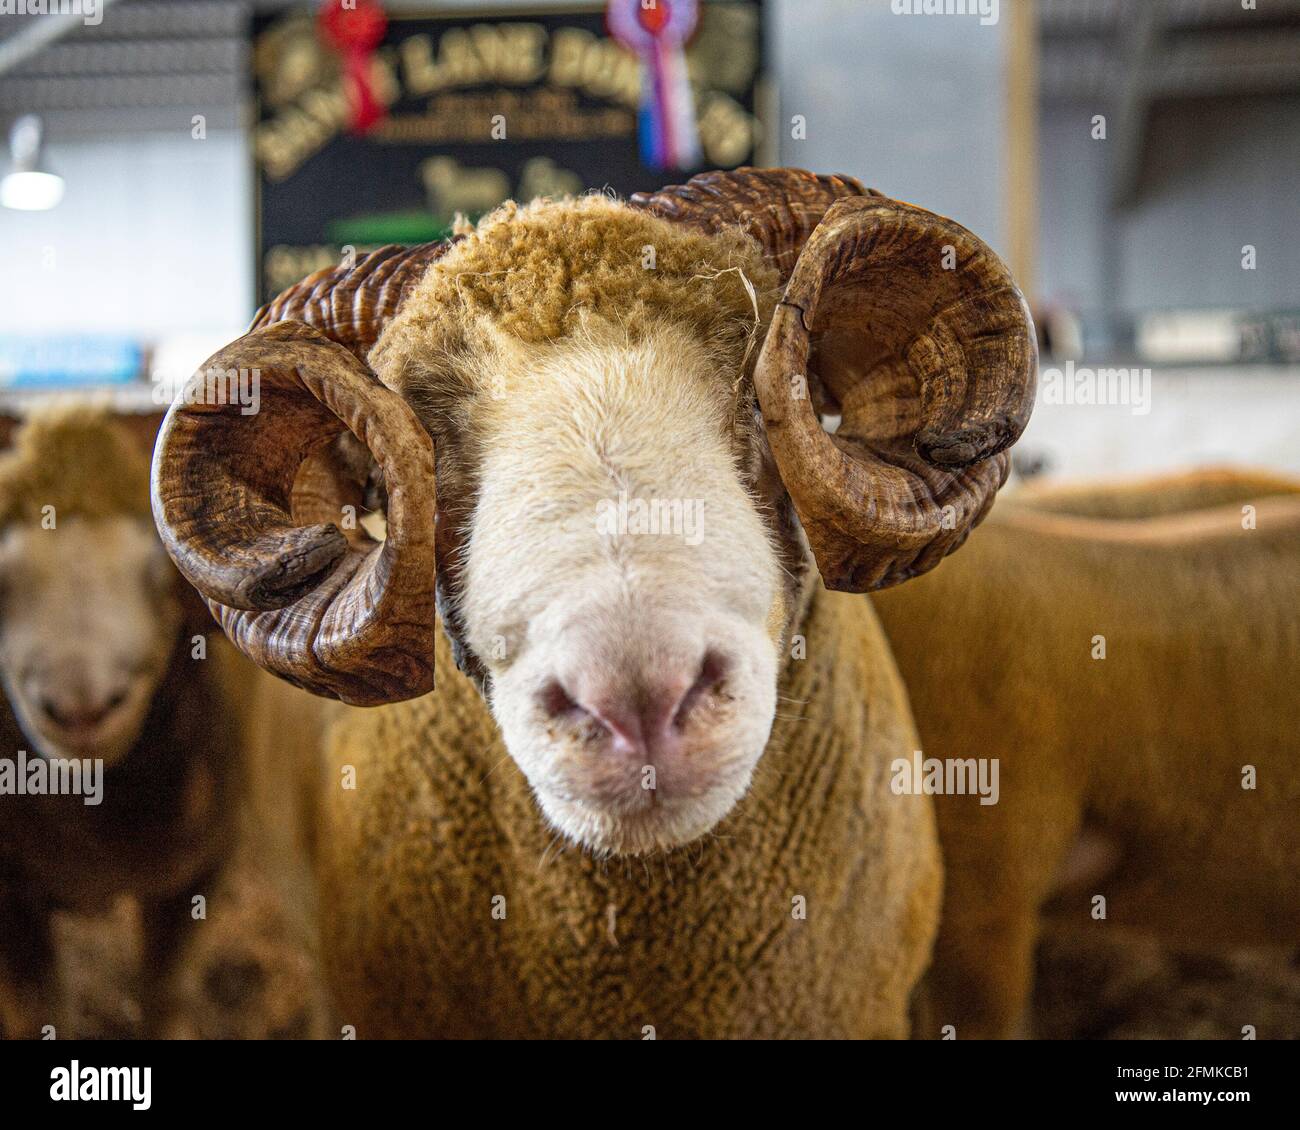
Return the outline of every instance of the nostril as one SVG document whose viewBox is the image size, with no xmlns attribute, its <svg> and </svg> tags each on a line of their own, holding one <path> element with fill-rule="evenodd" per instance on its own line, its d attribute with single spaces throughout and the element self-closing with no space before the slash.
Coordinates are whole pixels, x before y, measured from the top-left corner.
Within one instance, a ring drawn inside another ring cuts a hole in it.
<svg viewBox="0 0 1300 1130">
<path fill-rule="evenodd" d="M 61 729 L 68 730 L 90 730 L 104 722 L 110 715 L 127 701 L 128 691 L 124 689 L 115 692 L 98 706 L 62 705 L 54 698 L 47 696 L 41 696 L 38 701 L 39 708 L 48 720 Z"/>
<path fill-rule="evenodd" d="M 673 717 L 673 725 L 679 729 L 684 726 L 692 710 L 707 696 L 716 692 L 724 681 L 730 668 L 729 661 L 717 651 L 710 649 L 706 653 L 702 661 L 697 677 L 682 699 Z"/>
<path fill-rule="evenodd" d="M 730 671 L 730 662 L 728 658 L 715 650 L 709 648 L 702 663 L 699 679 L 707 685 L 714 685 L 722 682 Z"/>
<path fill-rule="evenodd" d="M 57 725 L 63 725 L 65 721 L 64 716 L 55 701 L 48 697 L 42 696 L 38 702 L 42 711 L 49 719 Z"/>
<path fill-rule="evenodd" d="M 545 717 L 577 731 L 581 726 L 590 739 L 603 730 L 609 751 L 641 757 L 678 748 L 693 711 L 721 694 L 732 664 L 722 652 L 710 649 L 703 655 L 692 679 L 688 668 L 676 668 L 679 674 L 671 680 L 656 674 L 637 677 L 620 676 L 617 671 L 593 670 L 581 675 L 573 693 L 559 679 L 551 678 L 537 693 L 538 709 Z"/>
<path fill-rule="evenodd" d="M 551 679 L 539 694 L 539 701 L 542 709 L 550 718 L 576 717 L 575 712 L 589 713 L 578 704 L 558 680 Z"/>
</svg>

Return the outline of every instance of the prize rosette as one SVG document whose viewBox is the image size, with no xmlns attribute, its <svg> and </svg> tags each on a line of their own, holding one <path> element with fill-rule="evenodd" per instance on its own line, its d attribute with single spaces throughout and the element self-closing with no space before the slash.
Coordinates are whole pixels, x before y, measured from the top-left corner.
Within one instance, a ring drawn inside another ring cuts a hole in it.
<svg viewBox="0 0 1300 1130">
<path fill-rule="evenodd" d="M 697 0 L 611 0 L 607 10 L 607 22 L 611 35 L 638 55 L 643 65 L 642 90 L 638 132 L 642 162 L 654 169 L 698 167 L 700 155 L 692 92 L 686 66 L 685 45 L 696 28 L 699 13 Z"/>
<path fill-rule="evenodd" d="M 323 0 L 317 17 L 319 33 L 324 42 L 342 57 L 344 82 L 350 103 L 350 129 L 362 135 L 385 118 L 386 110 L 374 91 L 371 79 L 371 61 L 376 50 L 383 41 L 387 31 L 387 16 L 378 0 Z"/>
</svg>

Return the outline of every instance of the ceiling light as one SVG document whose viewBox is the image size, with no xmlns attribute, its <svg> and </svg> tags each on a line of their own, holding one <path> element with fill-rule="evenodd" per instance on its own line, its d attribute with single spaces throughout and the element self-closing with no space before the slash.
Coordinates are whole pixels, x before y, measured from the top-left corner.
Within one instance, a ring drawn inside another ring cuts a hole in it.
<svg viewBox="0 0 1300 1130">
<path fill-rule="evenodd" d="M 44 210 L 52 208 L 61 201 L 64 191 L 63 179 L 45 168 L 41 160 L 42 125 L 35 115 L 24 115 L 15 121 L 10 132 L 9 144 L 13 168 L 0 182 L 0 205 L 17 210 Z"/>
</svg>

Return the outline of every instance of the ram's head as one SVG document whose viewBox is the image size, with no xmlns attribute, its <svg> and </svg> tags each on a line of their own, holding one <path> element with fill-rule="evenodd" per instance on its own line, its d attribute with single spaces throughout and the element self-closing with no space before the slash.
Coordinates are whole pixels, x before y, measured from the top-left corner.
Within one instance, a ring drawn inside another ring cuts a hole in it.
<svg viewBox="0 0 1300 1130">
<path fill-rule="evenodd" d="M 15 431 L 13 446 L 0 452 L 0 683 L 32 752 L 52 757 L 98 757 L 111 765 L 124 758 L 139 738 L 182 631 L 185 611 L 207 619 L 190 589 L 181 583 L 159 543 L 149 518 L 147 452 L 158 424 L 157 415 L 113 418 L 104 406 L 55 402 L 21 423 L 0 417 L 0 434 Z"/>
<path fill-rule="evenodd" d="M 190 395 L 171 410 L 155 458 L 155 515 L 165 543 L 237 645 L 269 669 L 315 692 L 366 706 L 420 695 L 432 689 L 436 602 L 460 667 L 483 688 L 510 750 L 557 829 L 598 851 L 639 852 L 684 843 L 710 829 L 744 793 L 771 730 L 781 658 L 797 615 L 809 550 L 828 587 L 863 592 L 921 574 L 958 546 L 990 506 L 1032 402 L 1035 356 L 1029 313 L 1002 263 L 958 224 L 836 178 L 788 170 L 736 170 L 619 203 L 603 197 L 505 207 L 451 243 L 377 252 L 353 267 L 317 274 L 263 310 L 250 333 L 211 359 L 203 371 L 260 370 L 260 413 Z M 368 451 L 386 496 L 387 538 L 380 544 L 339 528 L 340 507 L 359 502 L 362 476 L 345 472 L 338 437 L 349 431 Z"/>
</svg>

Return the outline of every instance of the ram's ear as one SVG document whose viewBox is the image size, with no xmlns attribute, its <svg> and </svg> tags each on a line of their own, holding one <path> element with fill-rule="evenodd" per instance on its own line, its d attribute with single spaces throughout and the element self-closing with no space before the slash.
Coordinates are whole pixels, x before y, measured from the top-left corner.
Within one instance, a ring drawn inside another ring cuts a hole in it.
<svg viewBox="0 0 1300 1130">
<path fill-rule="evenodd" d="M 0 413 L 0 451 L 7 450 L 12 446 L 14 434 L 22 423 L 21 417 L 8 413 Z"/>
<path fill-rule="evenodd" d="M 382 479 L 382 471 L 365 446 L 348 431 L 322 445 L 307 457 L 298 470 L 292 491 L 291 512 L 295 523 L 304 527 L 320 524 L 337 526 L 352 547 L 369 548 L 376 544 L 362 521 L 372 510 L 384 511 L 384 504 L 368 486 L 375 478 Z"/>
<path fill-rule="evenodd" d="M 114 420 L 126 430 L 139 445 L 144 454 L 151 460 L 158 433 L 166 413 L 166 408 L 155 411 L 143 412 L 127 412 L 115 413 Z"/>
</svg>

